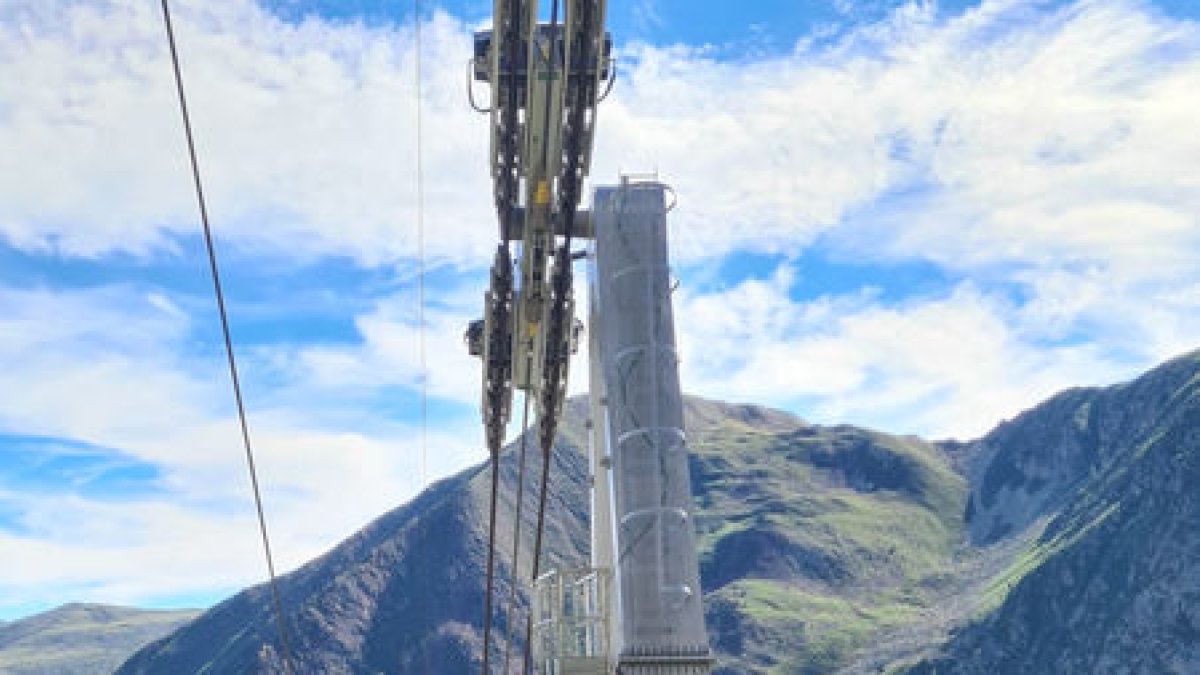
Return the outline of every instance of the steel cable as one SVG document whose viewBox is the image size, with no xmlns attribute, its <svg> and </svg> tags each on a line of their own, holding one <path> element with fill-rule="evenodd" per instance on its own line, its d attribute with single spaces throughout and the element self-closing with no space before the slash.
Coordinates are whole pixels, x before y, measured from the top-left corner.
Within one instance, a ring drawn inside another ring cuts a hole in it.
<svg viewBox="0 0 1200 675">
<path fill-rule="evenodd" d="M 168 0 L 161 0 L 162 8 L 194 184 L 224 343 L 228 366 L 233 389 L 245 454 L 269 576 L 269 587 L 280 640 L 280 651 L 284 672 L 292 672 L 292 659 L 283 617 L 283 612 L 260 490 L 240 384 L 224 297 L 197 157 L 193 133 L 188 110 Z"/>
<path fill-rule="evenodd" d="M 417 309 L 420 394 L 420 487 L 424 488 L 427 481 L 427 451 L 428 383 L 425 315 L 425 249 L 424 226 L 423 127 L 421 97 L 422 79 L 421 56 L 421 0 L 414 0 L 415 82 L 416 101 L 415 105 L 416 149 L 417 259 L 418 263 L 417 278 Z"/>
<path fill-rule="evenodd" d="M 512 639 L 512 621 L 517 593 L 519 574 L 519 547 L 524 495 L 524 480 L 526 465 L 526 452 L 529 427 L 528 421 L 530 405 L 530 397 L 528 391 L 524 396 L 521 439 L 518 454 L 518 481 L 514 525 L 512 571 L 510 586 L 510 596 L 505 613 L 505 628 L 509 634 L 505 646 L 505 654 L 503 671 L 505 675 L 509 673 Z M 528 644 L 528 634 L 525 642 Z"/>
<path fill-rule="evenodd" d="M 488 529 L 488 543 L 483 622 L 483 638 L 482 673 L 489 675 L 490 671 L 490 638 L 492 618 L 492 599 L 494 584 L 495 546 L 496 513 L 499 478 L 499 452 L 492 452 L 491 484 Z"/>
</svg>

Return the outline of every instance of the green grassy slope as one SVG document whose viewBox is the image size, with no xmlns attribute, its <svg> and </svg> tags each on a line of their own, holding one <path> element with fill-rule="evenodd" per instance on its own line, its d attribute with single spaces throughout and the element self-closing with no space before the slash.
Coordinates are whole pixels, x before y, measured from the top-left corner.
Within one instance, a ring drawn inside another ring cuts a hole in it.
<svg viewBox="0 0 1200 675">
<path fill-rule="evenodd" d="M 702 571 L 708 599 L 710 628 L 721 656 L 720 671 L 730 673 L 753 672 L 822 673 L 835 670 L 881 633 L 915 621 L 934 603 L 964 539 L 962 519 L 966 483 L 936 446 L 919 440 L 846 427 L 803 426 L 787 432 L 767 431 L 731 422 L 698 434 L 693 443 L 692 469 L 699 510 L 697 518 Z"/>
</svg>

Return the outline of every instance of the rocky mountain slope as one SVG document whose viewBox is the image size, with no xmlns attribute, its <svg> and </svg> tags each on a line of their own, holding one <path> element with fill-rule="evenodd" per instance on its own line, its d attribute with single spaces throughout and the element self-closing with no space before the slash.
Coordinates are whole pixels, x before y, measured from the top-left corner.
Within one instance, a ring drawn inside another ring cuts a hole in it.
<svg viewBox="0 0 1200 675">
<path fill-rule="evenodd" d="M 13 675 L 108 675 L 132 653 L 146 644 L 170 633 L 200 613 L 196 611 L 156 611 L 90 604 L 69 604 L 53 610 L 8 623 L 0 622 L 0 674 Z"/>
<path fill-rule="evenodd" d="M 845 427 L 819 428 L 779 412 L 691 399 L 687 408 L 704 580 L 715 644 L 726 672 L 750 672 L 758 668 L 803 662 L 812 653 L 823 667 L 840 661 L 874 632 L 917 615 L 963 536 L 961 520 L 966 484 L 936 447 L 921 441 Z M 413 502 L 384 516 L 319 559 L 280 579 L 293 655 L 302 672 L 465 672 L 479 659 L 488 473 L 482 466 L 442 481 Z M 120 673 L 213 672 L 280 672 L 278 643 L 265 589 L 257 586 L 229 599 L 171 636 L 147 647 L 125 663 Z M 586 561 L 587 466 L 580 452 L 582 405 L 574 402 L 553 458 L 546 547 L 555 563 L 578 565 Z M 516 452 L 511 447 L 502 460 L 505 501 L 500 506 L 500 532 L 510 532 L 515 510 Z M 508 596 L 512 575 L 509 539 L 501 537 L 498 597 Z M 536 494 L 527 489 L 524 513 L 531 533 Z M 527 579 L 530 542 L 525 540 L 519 575 Z M 540 472 L 538 454 L 530 446 L 530 476 Z M 518 610 L 527 607 L 523 592 L 518 594 Z"/>
<path fill-rule="evenodd" d="M 690 399 L 687 410 L 693 489 L 709 629 L 720 673 L 1142 673 L 1199 672 L 1200 617 L 1194 608 L 1200 588 L 1200 495 L 1200 357 L 1200 353 L 1179 358 L 1126 385 L 1066 391 L 971 443 L 934 443 L 845 426 L 821 427 L 766 409 Z M 380 518 L 324 556 L 280 580 L 294 656 L 302 672 L 467 673 L 479 658 L 488 472 L 481 466 L 440 482 L 411 503 Z M 217 606 L 193 623 L 134 655 L 119 673 L 281 672 L 275 628 L 263 588 L 252 588 Z M 579 564 L 586 560 L 586 465 L 580 452 L 582 408 L 575 402 L 553 457 L 547 545 L 555 563 Z M 500 507 L 500 532 L 509 532 L 514 518 L 515 452 L 511 447 L 501 462 L 506 500 Z M 512 576 L 508 539 L 501 537 L 499 598 L 507 596 Z M 530 521 L 537 496 L 529 489 L 523 511 Z M 525 541 L 519 575 L 527 579 L 529 542 Z M 541 471 L 536 451 L 530 450 L 530 475 Z"/>
<path fill-rule="evenodd" d="M 1200 673 L 1200 467 L 1200 351 L 1174 360 L 1132 382 L 1104 389 L 1068 391 L 998 429 L 983 440 L 979 474 L 968 511 L 973 536 L 986 544 L 1018 529 L 1038 533 L 991 583 L 987 603 L 998 607 L 956 633 L 940 652 L 910 669 L 910 673 Z"/>
</svg>

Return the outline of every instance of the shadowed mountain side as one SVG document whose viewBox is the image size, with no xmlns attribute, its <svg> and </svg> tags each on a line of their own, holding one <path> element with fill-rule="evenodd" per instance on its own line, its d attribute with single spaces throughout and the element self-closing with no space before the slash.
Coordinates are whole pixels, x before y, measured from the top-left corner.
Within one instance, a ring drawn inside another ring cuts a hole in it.
<svg viewBox="0 0 1200 675">
<path fill-rule="evenodd" d="M 433 485 L 412 502 L 385 515 L 316 560 L 278 579 L 295 669 L 300 672 L 467 672 L 481 647 L 478 625 L 483 602 L 482 573 L 485 565 L 488 471 L 478 466 Z M 277 631 L 266 587 L 260 584 L 216 606 L 191 625 L 133 656 L 118 673 L 208 672 L 282 672 Z M 558 481 L 553 487 L 548 508 L 572 516 L 558 519 L 547 529 L 547 545 L 556 552 L 570 554 L 578 550 L 582 538 L 574 503 L 563 505 L 559 491 L 582 486 L 582 461 L 574 452 L 558 451 L 552 468 Z M 505 496 L 515 493 L 515 456 L 509 451 L 501 464 Z M 500 554 L 498 597 L 508 597 L 511 558 Z M 514 501 L 510 497 L 499 504 L 501 532 L 511 532 Z M 532 532 L 533 492 L 527 489 L 525 504 L 527 533 Z M 530 447 L 529 469 L 535 477 L 540 469 L 540 455 Z M 527 540 L 521 573 L 528 576 L 528 552 L 533 546 Z"/>
<path fill-rule="evenodd" d="M 9 675 L 107 675 L 133 652 L 148 643 L 170 633 L 200 613 L 193 610 L 161 611 L 75 603 L 9 623 L 0 622 L 0 672 Z"/>
</svg>

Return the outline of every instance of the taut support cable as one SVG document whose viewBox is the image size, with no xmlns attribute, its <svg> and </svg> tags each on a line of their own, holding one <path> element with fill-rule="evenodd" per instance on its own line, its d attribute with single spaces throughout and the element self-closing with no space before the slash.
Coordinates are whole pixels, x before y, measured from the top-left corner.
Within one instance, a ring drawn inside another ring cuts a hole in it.
<svg viewBox="0 0 1200 675">
<path fill-rule="evenodd" d="M 198 163 L 169 7 L 168 0 L 162 0 L 161 4 L 168 41 L 195 189 L 217 307 L 219 314 L 228 366 L 233 389 L 248 470 L 256 508 L 260 533 L 269 575 L 269 586 L 280 642 L 281 658 L 285 674 L 292 672 L 292 662 L 276 575 L 247 421 L 225 303 Z"/>
<path fill-rule="evenodd" d="M 418 260 L 417 280 L 418 344 L 420 375 L 420 465 L 419 470 L 420 485 L 423 490 L 428 479 L 427 453 L 428 439 L 428 378 L 425 312 L 425 281 L 424 188 L 423 126 L 421 97 L 423 80 L 422 73 L 421 5 L 420 0 L 414 0 L 415 83 L 416 99 L 415 121 L 416 145 L 417 256 Z"/>
<path fill-rule="evenodd" d="M 507 675 L 509 671 L 511 648 L 513 638 L 512 621 L 515 605 L 519 575 L 519 549 L 523 507 L 527 441 L 529 429 L 529 421 L 530 397 L 527 393 L 524 397 L 520 443 L 518 458 L 518 482 L 516 500 L 513 539 L 512 573 L 511 577 L 510 594 L 505 614 L 505 625 L 508 632 L 508 638 L 505 645 L 503 668 L 502 672 Z"/>
</svg>

